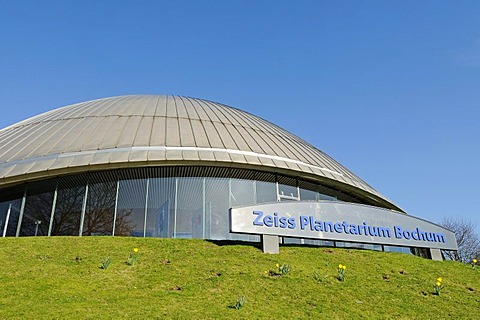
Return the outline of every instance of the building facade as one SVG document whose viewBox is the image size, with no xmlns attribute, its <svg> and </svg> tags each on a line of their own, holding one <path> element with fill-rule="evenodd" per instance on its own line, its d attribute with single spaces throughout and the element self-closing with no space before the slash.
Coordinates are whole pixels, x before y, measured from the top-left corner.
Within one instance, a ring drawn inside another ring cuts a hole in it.
<svg viewBox="0 0 480 320">
<path fill-rule="evenodd" d="M 318 149 L 292 134 L 265 120 L 238 109 L 205 100 L 176 96 L 135 95 L 102 99 L 66 106 L 25 120 L 0 130 L 0 235 L 7 236 L 98 236 L 102 235 L 260 241 L 261 234 L 232 232 L 229 209 L 238 207 L 280 202 L 334 202 L 354 204 L 391 211 L 403 216 L 405 212 L 339 163 Z M 285 243 L 346 246 L 410 252 L 426 256 L 430 255 L 418 247 L 387 245 L 356 241 L 337 241 L 321 235 L 317 238 L 310 238 L 280 236 L 279 241 Z"/>
</svg>

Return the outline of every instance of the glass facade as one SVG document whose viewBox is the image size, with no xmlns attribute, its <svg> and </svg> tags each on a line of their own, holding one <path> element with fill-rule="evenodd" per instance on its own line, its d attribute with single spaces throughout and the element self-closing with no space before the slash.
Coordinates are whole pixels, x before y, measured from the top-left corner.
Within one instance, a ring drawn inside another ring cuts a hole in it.
<svg viewBox="0 0 480 320">
<path fill-rule="evenodd" d="M 290 177 L 257 171 L 227 168 L 201 167 L 158 167 L 154 168 L 125 169 L 74 175 L 30 183 L 0 191 L 0 232 L 2 236 L 122 236 L 176 238 L 194 238 L 218 240 L 260 241 L 259 235 L 234 234 L 229 232 L 228 209 L 232 207 L 280 201 L 323 200 L 354 202 L 361 203 L 359 199 L 319 184 Z M 281 241 L 285 244 L 298 244 L 322 246 L 354 247 L 378 250 L 382 246 L 284 237 Z M 398 251 L 397 247 L 389 247 L 384 251 Z"/>
<path fill-rule="evenodd" d="M 69 176 L 29 183 L 2 191 L 0 197 L 0 232 L 2 236 L 53 236 L 57 235 L 70 236 L 99 236 L 104 235 L 171 238 L 199 238 L 219 240 L 232 240 L 259 241 L 259 236 L 233 234 L 229 233 L 228 211 L 230 207 L 288 200 L 320 200 L 325 199 L 361 202 L 341 192 L 313 183 L 270 173 L 228 168 L 198 167 L 159 167 L 155 168 L 127 169 L 99 172 Z"/>
</svg>

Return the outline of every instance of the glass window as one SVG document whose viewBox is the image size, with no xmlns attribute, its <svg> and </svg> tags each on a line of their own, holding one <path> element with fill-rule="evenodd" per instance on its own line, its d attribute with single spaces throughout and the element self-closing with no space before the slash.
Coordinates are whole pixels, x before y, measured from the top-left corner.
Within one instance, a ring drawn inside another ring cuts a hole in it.
<svg viewBox="0 0 480 320">
<path fill-rule="evenodd" d="M 20 236 L 47 236 L 48 232 L 52 208 L 55 189 L 55 185 L 51 182 L 47 182 L 40 184 L 30 184 L 27 188 L 27 196 L 21 223 Z"/>
<path fill-rule="evenodd" d="M 278 186 L 279 198 L 282 200 L 298 200 L 298 191 L 297 186 L 296 179 L 288 177 L 280 176 L 278 178 Z"/>
<path fill-rule="evenodd" d="M 365 249 L 372 250 L 382 251 L 382 247 L 381 245 L 373 244 L 361 243 L 353 242 L 337 241 L 336 243 L 336 247 L 349 248 Z"/>
<path fill-rule="evenodd" d="M 119 187 L 117 205 L 117 211 L 115 225 L 115 236 L 144 236 L 145 210 L 146 195 L 147 179 L 136 179 L 132 180 L 124 180 L 119 182 Z"/>
<path fill-rule="evenodd" d="M 411 249 L 410 247 L 392 246 L 388 245 L 384 245 L 383 248 L 384 251 L 387 252 L 397 252 L 401 253 L 412 254 Z"/>
<path fill-rule="evenodd" d="M 175 192 L 176 178 L 155 178 L 149 179 L 149 183 L 147 213 L 146 237 L 173 237 L 175 213 Z"/>
<path fill-rule="evenodd" d="M 63 181 L 59 181 L 54 215 L 52 223 L 51 235 L 66 236 L 79 236 L 80 225 L 83 200 L 85 193 L 85 182 L 80 180 L 78 181 L 69 181 L 65 180 Z"/>
<path fill-rule="evenodd" d="M 5 236 L 15 236 L 16 232 L 17 226 L 20 210 L 23 194 L 23 186 L 22 188 L 18 188 L 11 191 L 2 191 L 0 201 L 0 236 L 3 236 L 5 231 Z"/>
<path fill-rule="evenodd" d="M 203 178 L 178 178 L 176 216 L 175 223 L 176 221 L 176 227 L 174 233 L 174 238 L 203 238 L 203 217 L 205 213 L 203 209 Z"/>
<path fill-rule="evenodd" d="M 115 204 L 116 190 L 117 183 L 114 181 L 106 181 L 108 182 L 93 183 L 89 185 L 83 228 L 83 232 L 82 235 L 86 236 L 103 235 L 112 235 Z"/>
<path fill-rule="evenodd" d="M 302 181 L 300 179 L 299 183 L 300 193 L 300 200 L 304 201 L 305 200 L 311 200 L 315 201 L 319 200 L 318 185 L 313 183 Z"/>
<path fill-rule="evenodd" d="M 231 179 L 230 186 L 230 203 L 231 207 L 255 204 L 256 200 L 254 190 L 255 192 L 255 186 L 254 181 L 250 180 L 236 179 Z"/>
<path fill-rule="evenodd" d="M 5 231 L 5 236 L 15 236 L 17 232 L 17 228 L 18 218 L 20 214 L 20 207 L 22 203 L 22 199 L 12 199 L 14 200 L 7 201 L 0 203 L 0 236 L 3 236 L 3 232 Z M 7 223 L 8 223 L 7 228 L 5 228 Z"/>
<path fill-rule="evenodd" d="M 229 187 L 229 179 L 219 178 L 207 178 L 205 182 L 205 201 L 207 229 L 205 233 L 206 237 L 212 239 L 228 239 L 229 233 L 229 222 L 228 218 L 229 202 L 229 197 L 228 193 Z"/>
<path fill-rule="evenodd" d="M 276 183 L 274 182 L 256 181 L 255 185 L 256 197 L 256 203 L 260 204 L 261 203 L 277 202 L 277 198 Z"/>
</svg>

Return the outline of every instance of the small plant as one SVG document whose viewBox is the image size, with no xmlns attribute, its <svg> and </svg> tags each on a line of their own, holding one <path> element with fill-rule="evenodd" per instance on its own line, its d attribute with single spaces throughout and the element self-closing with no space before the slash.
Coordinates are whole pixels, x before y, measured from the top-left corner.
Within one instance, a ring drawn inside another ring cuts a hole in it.
<svg viewBox="0 0 480 320">
<path fill-rule="evenodd" d="M 139 255 L 138 254 L 139 249 L 138 248 L 134 248 L 133 251 L 133 253 L 130 253 L 128 258 L 127 259 L 126 264 L 132 266 L 135 264 L 137 260 Z"/>
<path fill-rule="evenodd" d="M 317 282 L 323 282 L 325 278 L 329 277 L 327 275 L 323 276 L 319 275 L 321 274 L 317 272 L 314 272 L 313 275 L 313 279 Z"/>
<path fill-rule="evenodd" d="M 106 270 L 109 266 L 111 262 L 111 258 L 110 257 L 106 257 L 102 262 L 100 268 L 104 270 Z"/>
<path fill-rule="evenodd" d="M 278 273 L 283 276 L 284 275 L 288 274 L 290 271 L 290 265 L 288 264 L 281 264 L 283 265 L 276 264 L 277 270 L 278 268 Z"/>
<path fill-rule="evenodd" d="M 341 264 L 340 263 L 338 267 L 338 271 L 337 278 L 338 280 L 343 282 L 345 278 L 346 274 L 346 266 Z"/>
<path fill-rule="evenodd" d="M 232 307 L 237 310 L 241 309 L 246 303 L 247 301 L 244 295 L 237 297 L 237 299 L 235 303 Z"/>
<path fill-rule="evenodd" d="M 443 278 L 441 277 L 440 276 L 437 280 L 436 284 L 434 286 L 434 294 L 436 295 L 440 295 L 441 290 L 444 288 L 442 285 Z"/>
<path fill-rule="evenodd" d="M 279 277 L 288 274 L 290 271 L 290 265 L 286 264 L 283 264 L 281 265 L 277 263 L 276 266 L 276 270 L 273 270 L 265 271 L 265 274 L 272 277 Z"/>
<path fill-rule="evenodd" d="M 478 262 L 478 260 L 477 259 L 473 259 L 471 265 L 472 265 L 472 269 L 475 269 Z"/>
</svg>

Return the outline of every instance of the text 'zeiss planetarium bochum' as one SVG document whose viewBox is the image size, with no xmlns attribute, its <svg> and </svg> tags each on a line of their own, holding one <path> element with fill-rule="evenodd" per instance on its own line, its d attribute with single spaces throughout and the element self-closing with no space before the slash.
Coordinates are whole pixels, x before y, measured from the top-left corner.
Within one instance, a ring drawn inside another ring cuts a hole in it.
<svg viewBox="0 0 480 320">
<path fill-rule="evenodd" d="M 454 233 L 437 225 L 409 215 L 335 160 L 302 139 L 263 119 L 238 109 L 206 100 L 177 96 L 151 95 L 134 95 L 100 99 L 62 107 L 28 119 L 0 130 L 0 232 L 3 237 L 46 236 L 122 236 L 230 240 L 262 243 L 264 252 L 276 253 L 283 244 L 348 247 L 405 252 L 441 260 L 441 250 L 457 250 Z"/>
</svg>

